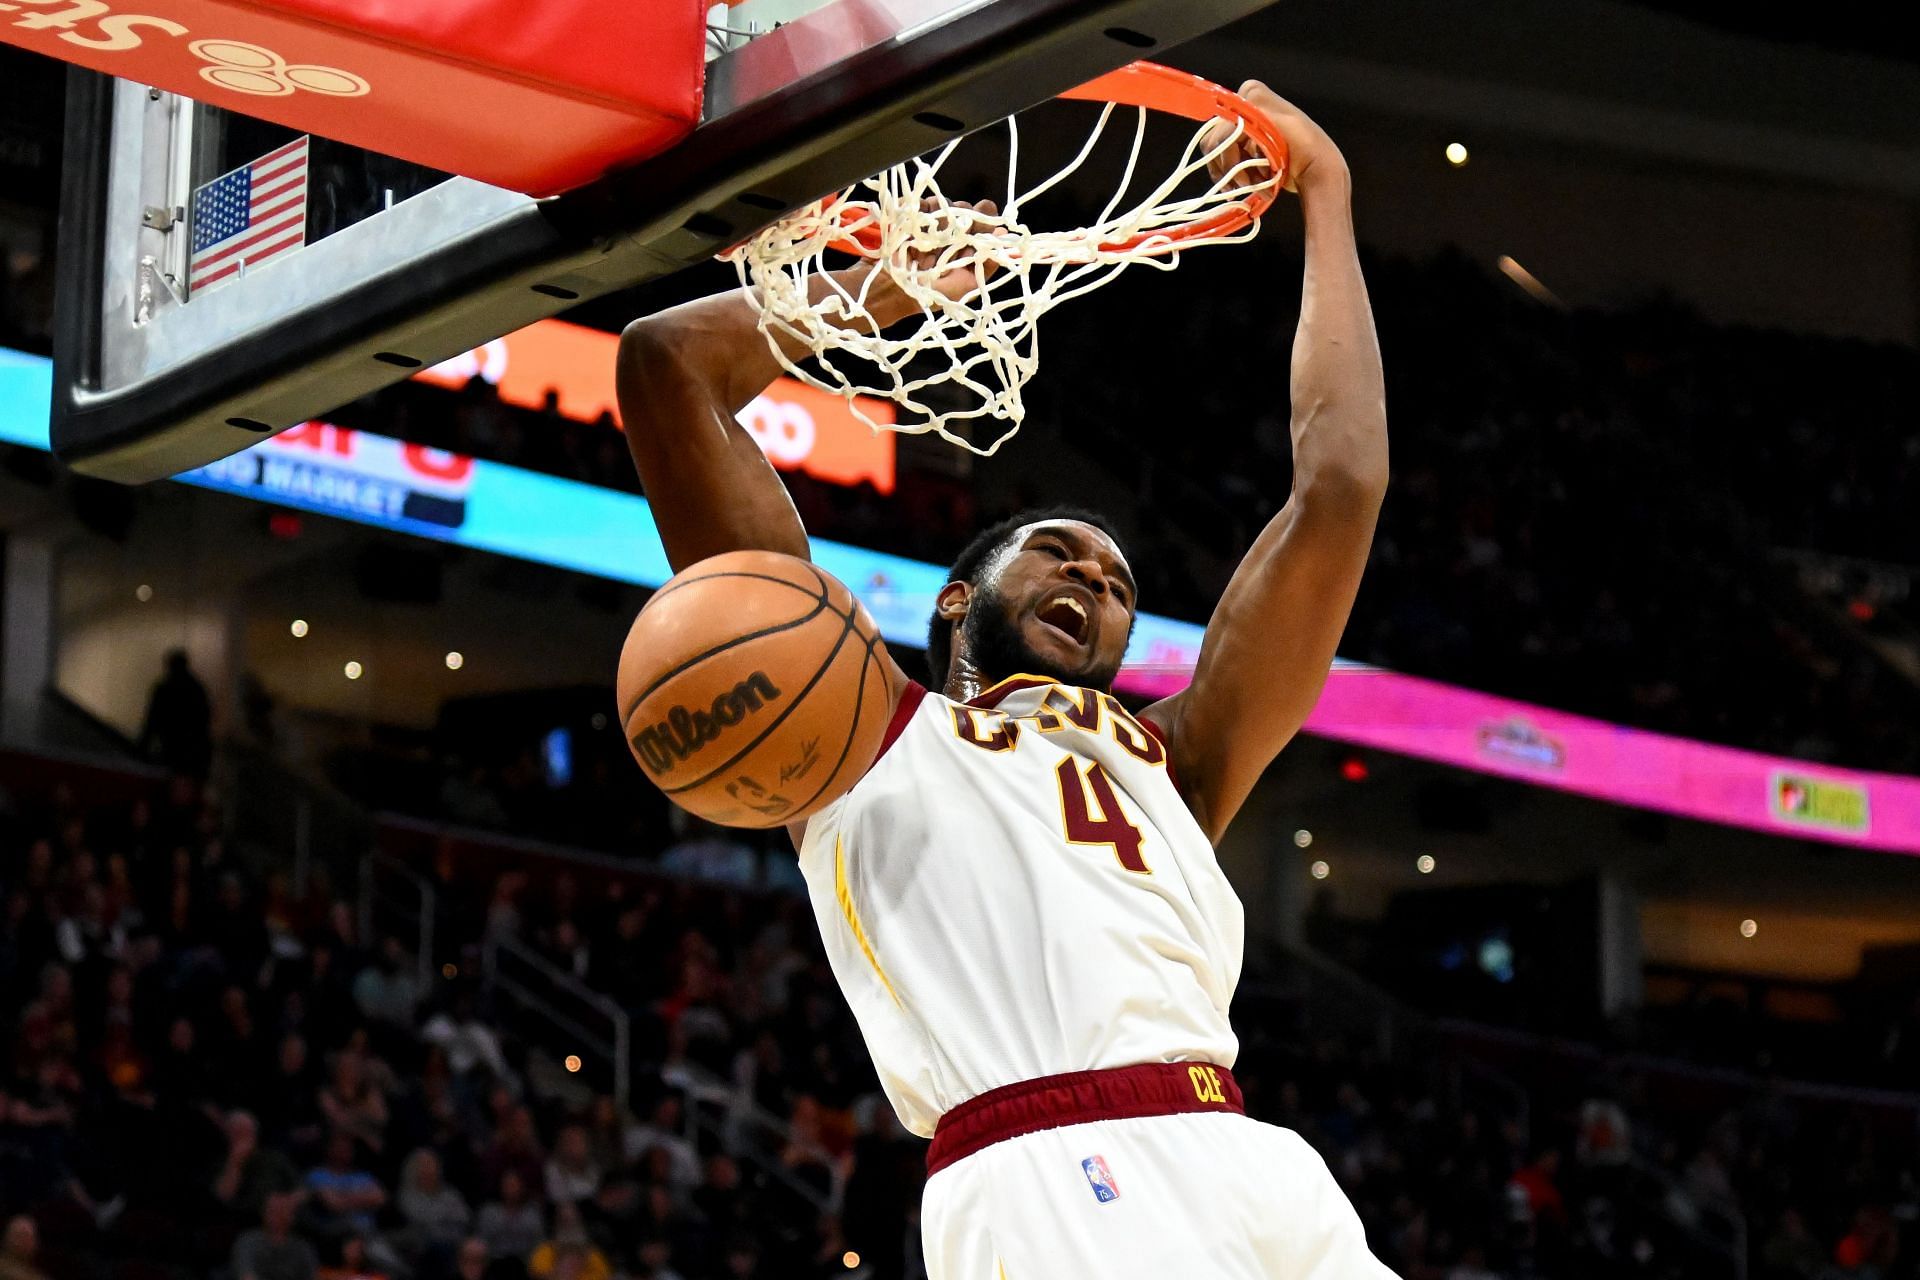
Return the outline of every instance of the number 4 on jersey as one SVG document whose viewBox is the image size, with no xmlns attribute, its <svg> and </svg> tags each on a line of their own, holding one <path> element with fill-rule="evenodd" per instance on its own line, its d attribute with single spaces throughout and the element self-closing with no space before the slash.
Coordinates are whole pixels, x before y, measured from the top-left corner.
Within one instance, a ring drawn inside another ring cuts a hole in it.
<svg viewBox="0 0 1920 1280">
<path fill-rule="evenodd" d="M 1142 857 L 1143 836 L 1140 830 L 1129 821 L 1116 795 L 1108 774 L 1098 762 L 1088 763 L 1083 777 L 1076 758 L 1069 754 L 1056 769 L 1067 841 L 1074 844 L 1111 846 L 1118 861 L 1127 871 L 1151 875 L 1151 870 Z M 1097 808 L 1100 816 L 1096 819 L 1091 812 Z"/>
</svg>

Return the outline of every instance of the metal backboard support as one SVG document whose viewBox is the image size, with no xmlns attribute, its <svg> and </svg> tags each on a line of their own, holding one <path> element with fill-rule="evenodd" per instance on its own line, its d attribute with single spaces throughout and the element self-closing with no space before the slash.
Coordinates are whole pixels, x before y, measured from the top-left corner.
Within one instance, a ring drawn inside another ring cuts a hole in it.
<svg viewBox="0 0 1920 1280">
<path fill-rule="evenodd" d="M 391 162 L 359 155 L 346 181 L 388 196 L 311 243 L 200 297 L 183 289 L 186 197 L 193 181 L 246 154 L 208 141 L 236 123 L 197 105 L 86 71 L 71 72 L 62 235 L 98 251 L 61 253 L 52 434 L 56 453 L 78 471 L 134 484 L 207 463 L 573 304 L 680 270 L 719 252 L 775 217 L 899 161 L 1040 102 L 1134 58 L 1149 57 L 1263 7 L 1271 0 L 834 0 L 766 32 L 717 33 L 702 124 L 680 147 L 588 187 L 545 201 Z M 334 179 L 315 171 L 315 192 Z"/>
</svg>

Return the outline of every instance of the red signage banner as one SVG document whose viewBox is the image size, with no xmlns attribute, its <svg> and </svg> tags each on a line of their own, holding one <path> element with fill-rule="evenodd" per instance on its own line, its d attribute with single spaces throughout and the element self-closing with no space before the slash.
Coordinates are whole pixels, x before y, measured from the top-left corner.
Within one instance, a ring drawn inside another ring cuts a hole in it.
<svg viewBox="0 0 1920 1280">
<path fill-rule="evenodd" d="M 591 0 L 462 0 L 373 4 L 363 0 L 0 0 L 0 42 L 310 133 L 536 195 L 564 191 L 676 144 L 699 122 L 706 6 Z"/>
<path fill-rule="evenodd" d="M 588 424 L 610 414 L 618 422 L 615 383 L 616 334 L 548 319 L 416 374 L 418 380 L 457 390 L 478 375 L 494 385 L 505 402 L 539 410 L 552 392 L 561 415 Z M 872 432 L 838 397 L 783 376 L 738 415 L 777 468 L 799 471 L 832 484 L 871 483 L 880 493 L 891 493 L 895 485 L 895 442 L 892 432 Z M 861 407 L 877 421 L 892 422 L 895 407 L 890 401 L 861 398 Z"/>
</svg>

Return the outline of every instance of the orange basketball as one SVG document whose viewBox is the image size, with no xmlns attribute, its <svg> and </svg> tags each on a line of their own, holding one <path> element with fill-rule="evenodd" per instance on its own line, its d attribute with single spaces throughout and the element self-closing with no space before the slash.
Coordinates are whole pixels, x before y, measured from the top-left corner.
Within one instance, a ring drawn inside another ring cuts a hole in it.
<svg viewBox="0 0 1920 1280">
<path fill-rule="evenodd" d="M 674 576 L 641 610 L 622 649 L 617 685 L 623 732 L 643 770 L 675 803 L 710 822 L 762 829 L 802 819 L 848 791 L 877 751 L 889 717 L 882 644 L 871 618 L 843 584 L 808 562 L 772 552 L 742 551 L 711 557 Z"/>
</svg>

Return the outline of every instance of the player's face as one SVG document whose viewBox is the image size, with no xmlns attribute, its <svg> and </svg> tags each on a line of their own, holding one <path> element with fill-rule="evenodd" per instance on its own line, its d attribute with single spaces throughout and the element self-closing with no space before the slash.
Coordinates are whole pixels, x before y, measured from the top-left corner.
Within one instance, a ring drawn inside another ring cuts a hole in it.
<svg viewBox="0 0 1920 1280">
<path fill-rule="evenodd" d="M 1023 527 L 983 568 L 963 629 L 969 660 L 985 675 L 996 680 L 1023 673 L 1050 676 L 1082 687 L 1110 688 L 1126 649 L 1135 608 L 1136 588 L 1123 554 L 1103 531 L 1078 521 L 1050 521 Z"/>
</svg>

